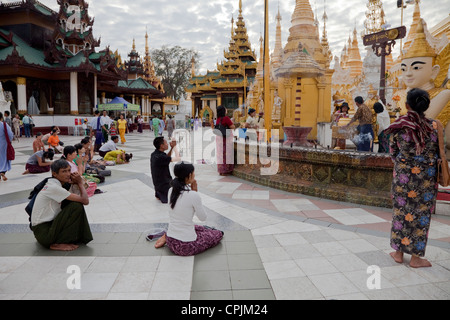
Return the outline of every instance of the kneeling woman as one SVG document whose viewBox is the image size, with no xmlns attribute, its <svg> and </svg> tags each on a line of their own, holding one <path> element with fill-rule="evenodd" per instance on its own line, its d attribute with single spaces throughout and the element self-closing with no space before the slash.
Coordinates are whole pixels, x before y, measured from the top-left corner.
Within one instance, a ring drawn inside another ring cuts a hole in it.
<svg viewBox="0 0 450 320">
<path fill-rule="evenodd" d="M 223 232 L 221 231 L 202 226 L 195 225 L 192 220 L 195 214 L 200 221 L 205 221 L 207 216 L 202 204 L 201 198 L 197 191 L 198 191 L 197 183 L 195 179 L 194 166 L 183 162 L 176 164 L 174 168 L 175 179 L 171 183 L 172 187 L 169 192 L 170 205 L 171 209 L 169 213 L 170 219 L 169 227 L 166 235 L 162 236 L 155 245 L 156 248 L 160 248 L 166 244 L 173 253 L 182 256 L 190 256 L 198 254 L 217 245 L 223 239 Z"/>
<path fill-rule="evenodd" d="M 32 174 L 36 174 L 50 172 L 50 168 L 53 162 L 54 153 L 52 149 L 47 150 L 49 151 L 40 150 L 34 153 L 28 160 L 26 164 L 25 170 L 23 173 L 23 175 L 31 173 Z M 46 161 L 46 159 L 50 160 L 51 161 Z"/>
</svg>

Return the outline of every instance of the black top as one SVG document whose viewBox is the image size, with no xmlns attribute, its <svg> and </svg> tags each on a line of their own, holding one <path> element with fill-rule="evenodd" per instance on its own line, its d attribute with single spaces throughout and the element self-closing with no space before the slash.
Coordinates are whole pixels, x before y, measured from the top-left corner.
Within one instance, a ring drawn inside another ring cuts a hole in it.
<svg viewBox="0 0 450 320">
<path fill-rule="evenodd" d="M 169 164 L 171 163 L 172 158 L 167 155 L 166 153 L 159 150 L 155 150 L 151 155 L 150 162 L 151 171 L 153 183 L 157 191 L 162 190 L 166 191 L 170 189 L 170 183 L 172 179 L 169 168 Z"/>
</svg>

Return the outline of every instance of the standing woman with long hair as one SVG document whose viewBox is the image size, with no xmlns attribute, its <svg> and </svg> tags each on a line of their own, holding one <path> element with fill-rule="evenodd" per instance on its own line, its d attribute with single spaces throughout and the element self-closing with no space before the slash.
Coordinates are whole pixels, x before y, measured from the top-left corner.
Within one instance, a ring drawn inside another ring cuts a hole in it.
<svg viewBox="0 0 450 320">
<path fill-rule="evenodd" d="M 216 125 L 221 125 L 226 128 L 229 135 L 221 136 L 216 136 L 216 147 L 217 165 L 219 174 L 223 176 L 232 174 L 234 167 L 234 147 L 233 143 L 234 139 L 234 136 L 232 132 L 235 128 L 235 126 L 231 120 L 226 114 L 227 111 L 225 107 L 219 106 L 217 109 L 217 118 Z M 214 123 L 211 124 L 212 129 L 214 129 Z"/>
<path fill-rule="evenodd" d="M 7 181 L 6 172 L 11 170 L 11 160 L 7 160 L 7 146 L 8 144 L 7 142 L 8 138 L 10 143 L 13 139 L 14 135 L 9 125 L 4 121 L 3 115 L 0 111 L 0 180 Z"/>
<path fill-rule="evenodd" d="M 174 254 L 182 256 L 190 256 L 198 254 L 219 244 L 223 237 L 223 232 L 209 227 L 195 225 L 193 221 L 194 214 L 200 221 L 205 221 L 207 216 L 203 206 L 201 198 L 198 192 L 198 187 L 195 179 L 194 166 L 191 164 L 182 162 L 175 165 L 174 170 L 175 178 L 171 184 L 172 187 L 169 191 L 169 201 L 171 210 L 169 212 L 170 221 L 167 233 L 158 240 L 155 245 L 156 248 L 164 247 L 165 243 Z"/>
<path fill-rule="evenodd" d="M 124 114 L 120 114 L 120 119 L 116 122 L 118 122 L 118 126 L 119 134 L 121 140 L 121 144 L 124 144 L 126 141 L 125 135 L 127 132 L 128 131 L 127 126 L 127 122 L 124 116 Z"/>
<path fill-rule="evenodd" d="M 419 89 L 412 89 L 407 96 L 406 106 L 408 113 L 397 120 L 385 131 L 391 135 L 390 150 L 391 156 L 394 162 L 392 189 L 393 209 L 394 207 L 391 235 L 391 246 L 395 251 L 390 254 L 397 263 L 402 263 L 404 254 L 412 255 L 410 262 L 412 268 L 431 267 L 431 263 L 424 259 L 430 225 L 431 215 L 435 213 L 438 186 L 437 177 L 437 167 L 439 150 L 437 124 L 434 120 L 426 118 L 424 113 L 430 107 L 430 97 L 426 91 Z"/>
</svg>

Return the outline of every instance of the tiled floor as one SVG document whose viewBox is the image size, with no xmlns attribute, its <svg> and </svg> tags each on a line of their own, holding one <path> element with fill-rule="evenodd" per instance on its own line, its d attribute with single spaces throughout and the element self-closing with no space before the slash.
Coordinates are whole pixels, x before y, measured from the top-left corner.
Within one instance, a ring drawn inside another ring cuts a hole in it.
<svg viewBox="0 0 450 320">
<path fill-rule="evenodd" d="M 14 142 L 17 156 L 7 182 L 0 182 L 0 299 L 108 299 L 235 300 L 357 299 L 450 299 L 450 216 L 435 215 L 431 225 L 427 257 L 433 264 L 432 268 L 416 270 L 409 267 L 407 258 L 403 264 L 396 264 L 390 257 L 389 237 L 391 210 L 330 201 L 270 189 L 235 178 L 219 176 L 213 164 L 199 165 L 201 158 L 186 159 L 196 164 L 196 176 L 203 201 L 208 213 L 206 224 L 225 231 L 225 236 L 220 245 L 196 257 L 176 257 L 167 248 L 155 249 L 152 242 L 145 241 L 145 236 L 151 229 L 168 227 L 168 208 L 155 200 L 149 169 L 149 157 L 152 150 L 153 133 L 129 134 L 124 148 L 135 156 L 130 164 L 111 167 L 112 175 L 99 187 L 104 193 L 93 197 L 86 209 L 95 240 L 73 252 L 66 253 L 49 251 L 38 245 L 28 228 L 27 216 L 24 210 L 27 196 L 31 188 L 46 176 L 40 175 L 21 176 L 26 161 L 31 152 L 31 140 L 21 139 L 20 143 Z M 381 288 L 371 290 L 367 284 L 370 274 L 368 266 L 378 266 L 380 270 Z M 81 289 L 69 289 L 76 281 L 68 270 L 71 265 L 79 269 Z M 78 142 L 81 137 L 61 137 L 66 145 Z M 202 155 L 201 146 L 196 145 L 193 155 Z M 450 210 L 449 205 L 441 204 L 440 210 Z"/>
</svg>

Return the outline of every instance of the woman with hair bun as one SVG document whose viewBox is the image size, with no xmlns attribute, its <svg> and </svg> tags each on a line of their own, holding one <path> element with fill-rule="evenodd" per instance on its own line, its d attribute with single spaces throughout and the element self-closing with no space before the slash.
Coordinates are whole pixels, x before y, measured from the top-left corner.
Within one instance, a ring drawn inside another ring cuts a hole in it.
<svg viewBox="0 0 450 320">
<path fill-rule="evenodd" d="M 412 255 L 410 262 L 412 268 L 431 267 L 431 263 L 424 258 L 430 225 L 431 215 L 435 213 L 438 186 L 437 177 L 437 168 L 439 149 L 438 140 L 437 121 L 426 118 L 424 113 L 430 107 L 430 97 L 426 91 L 419 89 L 411 89 L 407 96 L 406 106 L 408 113 L 397 120 L 385 131 L 391 135 L 390 142 L 390 151 L 394 164 L 392 187 L 392 195 L 394 212 L 391 233 L 391 246 L 395 251 L 390 254 L 397 263 L 402 263 L 404 253 Z"/>
<path fill-rule="evenodd" d="M 198 187 L 195 178 L 194 167 L 192 164 L 182 162 L 175 165 L 174 170 L 175 179 L 170 183 L 172 187 L 169 191 L 169 203 L 171 209 L 169 213 L 170 221 L 168 231 L 156 242 L 155 247 L 160 248 L 166 244 L 173 253 L 180 256 L 190 256 L 198 254 L 217 245 L 223 239 L 223 232 L 209 227 L 195 225 L 193 221 L 194 214 L 200 221 L 205 221 L 207 216 L 203 206 L 201 198 L 198 192 Z"/>
</svg>

